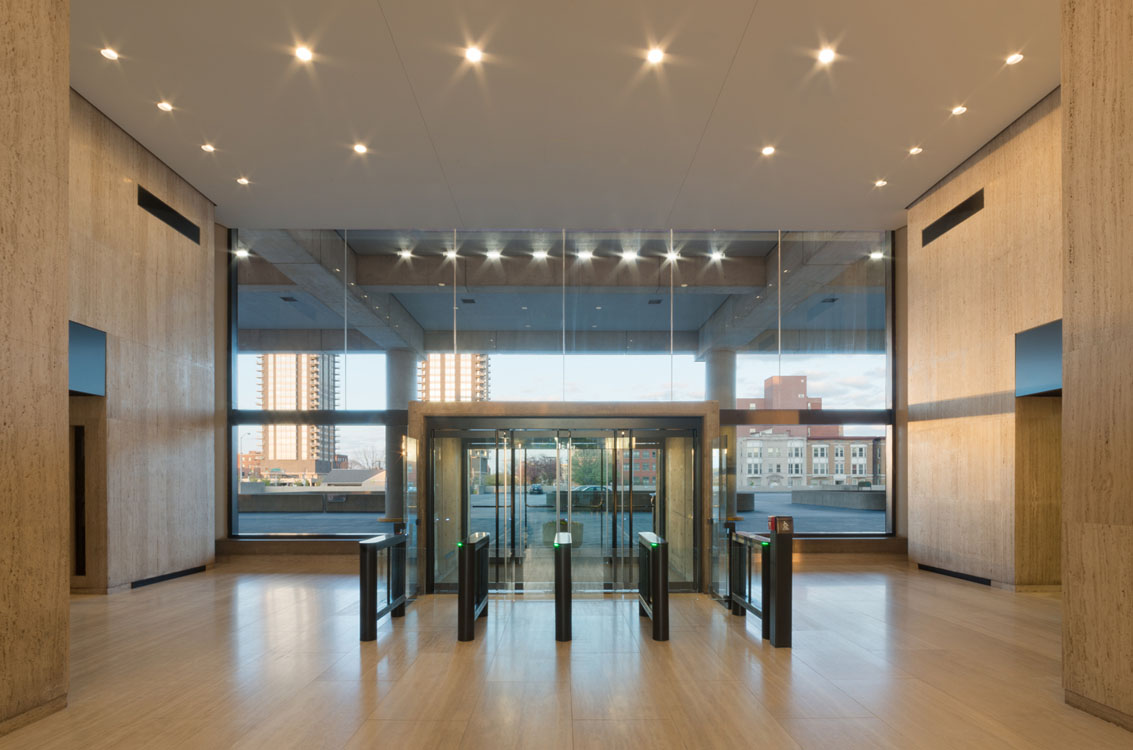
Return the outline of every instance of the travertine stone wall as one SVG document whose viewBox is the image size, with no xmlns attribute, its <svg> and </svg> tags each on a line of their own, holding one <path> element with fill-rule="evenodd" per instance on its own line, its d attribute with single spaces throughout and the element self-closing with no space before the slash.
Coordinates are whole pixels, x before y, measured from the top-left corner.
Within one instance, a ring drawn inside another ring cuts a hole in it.
<svg viewBox="0 0 1133 750">
<path fill-rule="evenodd" d="M 1062 317 L 1060 153 L 1061 121 L 1058 92 L 1054 91 L 984 147 L 909 209 L 907 244 L 907 476 L 909 556 L 913 561 L 992 580 L 1001 584 L 1031 583 L 1028 571 L 1016 569 L 1017 526 L 1034 516 L 1017 514 L 1018 496 L 1014 470 L 1016 438 L 1014 340 L 1015 333 Z M 922 229 L 982 188 L 984 209 L 922 248 Z"/>
<path fill-rule="evenodd" d="M 1063 434 L 1063 681 L 1068 702 L 1133 728 L 1133 460 L 1133 257 L 1133 4 L 1126 0 L 1064 0 L 1062 31 L 1063 139 L 1064 287 Z"/>
<path fill-rule="evenodd" d="M 68 665 L 68 598 L 69 564 L 67 353 L 68 12 L 68 0 L 4 0 L 0 5 L 0 315 L 0 625 L 0 735 L 66 704 Z"/>
<path fill-rule="evenodd" d="M 132 582 L 210 563 L 213 559 L 215 481 L 214 340 L 214 211 L 210 202 L 74 91 L 70 92 L 70 319 L 107 332 L 107 409 L 106 589 L 115 590 Z M 139 184 L 202 228 L 198 245 L 136 205 Z"/>
</svg>

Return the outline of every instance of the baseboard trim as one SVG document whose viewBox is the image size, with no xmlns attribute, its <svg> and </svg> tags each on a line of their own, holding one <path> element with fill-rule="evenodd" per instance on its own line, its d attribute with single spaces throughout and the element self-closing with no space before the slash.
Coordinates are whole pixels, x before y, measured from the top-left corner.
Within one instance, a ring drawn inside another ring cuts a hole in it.
<svg viewBox="0 0 1133 750">
<path fill-rule="evenodd" d="M 0 722 L 0 736 L 3 736 L 65 708 L 67 704 L 67 695 L 65 694 L 45 703 L 9 718 Z"/>
<path fill-rule="evenodd" d="M 1133 733 L 1133 716 L 1065 689 L 1064 694 L 1066 704 L 1115 724 Z"/>
<path fill-rule="evenodd" d="M 993 585 L 991 579 L 981 577 L 932 566 L 921 563 L 917 563 L 917 568 L 922 571 L 934 573 L 970 582 L 987 586 Z"/>
<path fill-rule="evenodd" d="M 198 573 L 205 572 L 207 566 L 201 565 L 187 569 L 135 581 L 130 584 L 130 588 L 135 589 L 154 584 Z"/>
</svg>

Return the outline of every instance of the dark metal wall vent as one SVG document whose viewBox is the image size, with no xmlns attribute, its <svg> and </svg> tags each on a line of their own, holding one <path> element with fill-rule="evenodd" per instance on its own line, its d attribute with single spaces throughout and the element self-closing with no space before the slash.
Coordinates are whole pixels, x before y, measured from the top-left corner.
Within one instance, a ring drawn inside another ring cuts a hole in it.
<svg viewBox="0 0 1133 750">
<path fill-rule="evenodd" d="M 984 189 L 980 190 L 963 201 L 938 219 L 927 226 L 922 232 L 922 247 L 927 245 L 945 233 L 982 210 L 984 206 Z"/>
<path fill-rule="evenodd" d="M 289 296 L 281 296 L 280 299 L 285 302 L 291 303 L 298 302 L 297 298 Z"/>
<path fill-rule="evenodd" d="M 649 305 L 657 305 L 661 304 L 662 300 L 660 299 L 649 299 L 648 302 Z"/>
<path fill-rule="evenodd" d="M 462 300 L 461 300 L 463 304 L 475 304 L 476 302 L 474 298 L 462 298 Z"/>
<path fill-rule="evenodd" d="M 137 201 L 139 206 L 195 243 L 200 245 L 200 228 L 186 217 L 158 198 L 143 187 L 138 185 Z"/>
</svg>

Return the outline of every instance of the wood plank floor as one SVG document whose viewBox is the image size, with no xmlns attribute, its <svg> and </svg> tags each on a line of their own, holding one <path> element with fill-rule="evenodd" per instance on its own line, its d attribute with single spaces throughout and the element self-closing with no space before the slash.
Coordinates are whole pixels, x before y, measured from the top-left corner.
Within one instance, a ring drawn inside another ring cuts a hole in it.
<svg viewBox="0 0 1133 750">
<path fill-rule="evenodd" d="M 632 598 L 578 598 L 574 604 L 574 641 L 560 645 L 553 640 L 553 603 L 547 600 L 495 598 L 472 644 L 455 641 L 455 596 L 424 597 L 403 620 L 381 622 L 377 643 L 358 643 L 356 567 L 354 559 L 255 558 L 220 564 L 206 573 L 112 596 L 73 598 L 70 707 L 1 739 L 0 748 L 482 748 L 738 748 L 1131 748 L 1133 734 L 1062 704 L 1060 681 L 1060 604 L 1056 595 L 1010 593 L 918 571 L 883 557 L 808 556 L 795 575 L 795 648 L 775 650 L 758 637 L 758 620 L 733 617 L 702 595 L 673 595 L 671 641 L 655 643 Z"/>
</svg>

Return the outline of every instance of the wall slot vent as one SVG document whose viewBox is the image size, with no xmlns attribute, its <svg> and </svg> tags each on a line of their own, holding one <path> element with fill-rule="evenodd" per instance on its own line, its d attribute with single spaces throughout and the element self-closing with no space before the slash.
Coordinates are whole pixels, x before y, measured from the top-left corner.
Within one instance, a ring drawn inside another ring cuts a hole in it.
<svg viewBox="0 0 1133 750">
<path fill-rule="evenodd" d="M 649 305 L 660 305 L 662 301 L 661 299 L 649 299 L 648 302 Z"/>
<path fill-rule="evenodd" d="M 462 300 L 461 300 L 463 304 L 475 304 L 476 302 L 474 298 L 462 298 Z"/>
<path fill-rule="evenodd" d="M 936 239 L 983 209 L 984 205 L 984 190 L 982 189 L 966 199 L 925 228 L 922 232 L 922 248 Z"/>
<path fill-rule="evenodd" d="M 298 302 L 297 298 L 289 296 L 281 296 L 280 299 L 285 302 L 292 303 Z"/>
<path fill-rule="evenodd" d="M 137 195 L 138 206 L 145 210 L 194 242 L 200 245 L 200 228 L 190 220 L 162 201 L 139 184 Z"/>
</svg>

